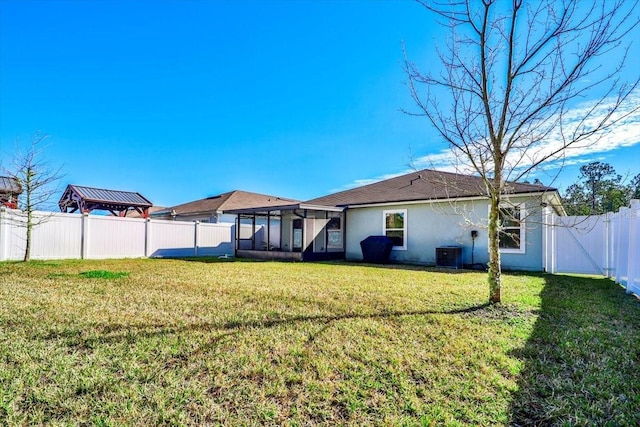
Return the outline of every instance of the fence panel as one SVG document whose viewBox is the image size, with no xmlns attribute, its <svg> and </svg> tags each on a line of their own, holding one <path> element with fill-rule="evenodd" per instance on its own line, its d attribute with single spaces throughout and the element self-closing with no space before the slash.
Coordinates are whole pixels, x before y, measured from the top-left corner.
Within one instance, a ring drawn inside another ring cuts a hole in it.
<svg viewBox="0 0 640 427">
<path fill-rule="evenodd" d="M 85 241 L 86 247 L 84 257 L 88 259 L 131 258 L 145 257 L 145 248 L 146 220 L 137 218 L 124 218 L 105 216 L 88 215 L 85 221 L 86 227 L 84 231 Z"/>
<path fill-rule="evenodd" d="M 604 275 L 612 278 L 618 283 L 626 287 L 627 291 L 640 296 L 640 200 L 632 200 L 630 207 L 621 208 L 618 213 L 609 213 L 605 215 L 585 217 L 556 217 L 552 231 L 550 242 L 546 247 L 546 259 L 552 259 L 551 273 L 579 273 Z"/>
<path fill-rule="evenodd" d="M 629 208 L 621 209 L 619 213 L 619 229 L 617 246 L 618 250 L 616 261 L 616 282 L 623 284 L 626 288 L 628 293 L 633 293 L 640 296 L 640 200 L 633 200 Z"/>
<path fill-rule="evenodd" d="M 627 257 L 629 241 L 629 208 L 621 208 L 618 214 L 617 230 L 615 231 L 616 237 L 616 241 L 614 247 L 614 257 L 613 268 L 615 281 L 618 283 L 626 283 L 626 278 L 628 257 Z"/>
<path fill-rule="evenodd" d="M 0 260 L 22 260 L 25 252 L 26 242 L 26 228 L 20 226 L 23 222 L 19 216 L 17 211 L 7 209 L 3 207 L 0 210 Z"/>
<path fill-rule="evenodd" d="M 162 220 L 154 220 L 149 222 L 148 226 L 147 249 L 147 256 L 154 257 L 173 257 L 196 256 L 195 241 L 195 223 L 191 222 L 172 221 Z"/>
<path fill-rule="evenodd" d="M 63 213 L 38 213 L 37 216 L 45 221 L 32 229 L 32 238 L 31 259 L 67 259 L 80 258 L 82 249 L 82 216 Z"/>
<path fill-rule="evenodd" d="M 197 256 L 216 256 L 225 255 L 232 256 L 234 253 L 234 246 L 233 241 L 235 233 L 233 224 L 216 224 L 200 223 L 198 226 L 197 238 L 198 236 L 197 247 Z"/>
<path fill-rule="evenodd" d="M 48 213 L 35 213 L 36 221 L 45 218 L 46 220 L 32 228 L 31 257 L 35 259 L 80 259 L 131 258 L 149 256 L 164 256 L 168 257 L 233 255 L 234 249 L 235 228 L 233 224 L 210 224 L 189 222 L 154 220 L 93 215 L 86 215 L 46 212 Z M 2 208 L 0 212 L 0 261 L 9 260 L 19 260 L 23 259 L 26 243 L 26 229 L 21 211 Z"/>
<path fill-rule="evenodd" d="M 556 217 L 554 245 L 555 257 L 555 267 L 554 272 L 561 273 L 573 273 L 607 275 L 607 247 L 606 243 L 607 235 L 607 222 L 605 216 L 573 216 L 571 217 Z"/>
</svg>

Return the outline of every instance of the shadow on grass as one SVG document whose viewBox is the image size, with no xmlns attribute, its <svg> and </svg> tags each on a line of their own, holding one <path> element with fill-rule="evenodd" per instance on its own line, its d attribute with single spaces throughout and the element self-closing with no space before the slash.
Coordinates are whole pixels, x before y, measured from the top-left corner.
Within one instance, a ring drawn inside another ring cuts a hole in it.
<svg viewBox="0 0 640 427">
<path fill-rule="evenodd" d="M 514 394 L 511 406 L 511 425 L 520 426 L 587 425 L 640 425 L 640 303 L 610 280 L 579 277 L 546 275 L 544 288 L 541 294 L 541 309 L 533 331 L 524 347 L 513 355 L 525 363 L 519 382 L 519 390 Z"/>
<path fill-rule="evenodd" d="M 324 264 L 338 266 L 347 266 L 366 267 L 380 269 L 415 271 L 421 271 L 433 273 L 460 274 L 466 274 L 474 272 L 483 272 L 479 270 L 450 268 L 442 267 L 438 267 L 431 265 L 396 263 L 393 262 L 382 264 L 367 263 L 363 261 L 345 261 L 342 260 L 338 261 L 328 261 L 318 262 L 318 264 Z"/>
<path fill-rule="evenodd" d="M 440 267 L 436 267 L 432 265 L 397 263 L 392 262 L 383 264 L 368 263 L 361 261 L 332 260 L 330 261 L 314 261 L 312 264 L 328 265 L 340 267 L 367 267 L 379 269 L 403 270 L 410 271 L 420 271 L 453 274 L 460 274 L 474 272 L 484 273 L 485 271 L 477 269 L 460 269 Z M 197 262 L 207 264 L 229 262 L 260 263 L 281 263 L 285 264 L 298 263 L 302 261 L 267 260 L 263 260 L 247 258 L 223 257 L 213 257 L 205 256 L 203 257 L 189 257 L 161 258 L 189 262 Z M 301 263 L 311 264 L 310 262 L 303 262 Z"/>
<path fill-rule="evenodd" d="M 173 257 L 153 258 L 150 259 L 167 260 L 172 260 L 190 262 L 195 262 L 208 264 L 217 263 L 242 262 L 256 262 L 256 260 L 252 260 L 248 259 L 238 258 L 227 256 L 201 256 L 197 257 Z"/>
<path fill-rule="evenodd" d="M 87 333 L 87 329 L 68 329 L 60 331 L 51 331 L 42 338 L 48 340 L 63 339 L 67 340 L 67 345 L 71 347 L 90 349 L 103 344 L 124 343 L 134 343 L 138 340 L 184 333 L 195 331 L 218 331 L 220 334 L 213 338 L 207 345 L 200 348 L 196 353 L 201 353 L 216 346 L 223 339 L 248 329 L 266 329 L 306 322 L 314 322 L 322 325 L 319 334 L 333 323 L 341 320 L 391 318 L 403 316 L 426 315 L 457 315 L 472 314 L 494 318 L 499 317 L 506 317 L 511 315 L 486 303 L 478 305 L 447 310 L 388 311 L 369 313 L 348 313 L 333 315 L 298 315 L 273 319 L 241 320 L 216 323 L 197 323 L 181 326 L 175 326 L 160 324 L 143 325 L 139 326 L 115 324 L 103 325 L 93 325 L 94 334 Z M 308 338 L 309 343 L 314 340 L 316 336 L 312 335 Z"/>
</svg>

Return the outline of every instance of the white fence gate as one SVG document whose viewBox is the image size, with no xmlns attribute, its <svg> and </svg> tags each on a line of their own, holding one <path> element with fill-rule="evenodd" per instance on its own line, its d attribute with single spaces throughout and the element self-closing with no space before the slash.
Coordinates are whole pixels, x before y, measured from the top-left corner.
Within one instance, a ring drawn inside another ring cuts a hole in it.
<svg viewBox="0 0 640 427">
<path fill-rule="evenodd" d="M 551 215 L 546 222 L 551 225 L 546 227 L 546 247 L 545 262 L 547 271 L 553 273 L 577 273 L 602 275 L 613 279 L 626 287 L 627 291 L 640 295 L 640 200 L 633 200 L 629 208 L 621 208 L 619 212 L 596 216 L 583 216 L 561 217 Z"/>
<path fill-rule="evenodd" d="M 43 221 L 32 229 L 31 259 L 95 259 L 118 258 L 203 256 L 232 255 L 234 251 L 235 224 L 214 224 L 106 216 L 35 212 L 36 221 Z M 24 224 L 24 215 L 19 211 L 2 208 L 0 212 L 0 261 L 9 260 L 21 260 L 24 255 L 26 240 L 26 228 Z"/>
</svg>

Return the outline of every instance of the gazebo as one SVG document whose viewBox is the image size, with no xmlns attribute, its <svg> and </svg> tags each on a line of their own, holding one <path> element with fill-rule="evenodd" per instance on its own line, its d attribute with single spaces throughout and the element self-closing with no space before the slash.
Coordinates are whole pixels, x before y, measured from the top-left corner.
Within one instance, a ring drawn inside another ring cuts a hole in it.
<svg viewBox="0 0 640 427">
<path fill-rule="evenodd" d="M 68 185 L 58 203 L 61 211 L 72 213 L 78 211 L 82 213 L 89 213 L 94 210 L 105 210 L 110 212 L 116 216 L 125 217 L 129 211 L 136 211 L 144 218 L 148 218 L 149 209 L 153 206 L 151 202 L 139 193 L 126 191 L 103 189 L 74 185 Z"/>
<path fill-rule="evenodd" d="M 23 191 L 23 190 L 19 183 L 15 178 L 3 176 L 0 176 L 0 206 L 5 206 L 13 209 L 17 209 L 17 203 L 18 197 Z"/>
</svg>

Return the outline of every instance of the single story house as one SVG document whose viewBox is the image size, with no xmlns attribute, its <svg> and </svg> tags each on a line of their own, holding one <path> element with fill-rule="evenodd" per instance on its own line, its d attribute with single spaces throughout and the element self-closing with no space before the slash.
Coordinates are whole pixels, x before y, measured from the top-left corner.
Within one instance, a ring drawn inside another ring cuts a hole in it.
<svg viewBox="0 0 640 427">
<path fill-rule="evenodd" d="M 234 190 L 229 192 L 185 203 L 150 213 L 150 217 L 154 219 L 161 219 L 181 221 L 197 221 L 205 223 L 234 223 L 236 219 L 235 215 L 224 214 L 224 211 L 229 210 L 262 206 L 273 206 L 297 202 L 297 200 L 262 194 L 238 190 Z"/>
<path fill-rule="evenodd" d="M 279 206 L 285 204 L 297 203 L 297 200 L 239 190 L 229 192 L 185 203 L 150 213 L 150 218 L 177 221 L 198 221 L 202 223 L 226 223 L 235 224 L 238 216 L 224 212 L 236 209 L 251 209 L 257 207 Z M 241 226 L 235 229 L 238 234 L 236 238 L 240 242 L 239 247 L 249 249 L 256 247 L 280 247 L 280 227 L 278 219 L 272 218 L 269 222 L 268 230 L 266 218 L 259 218 L 255 221 L 244 219 L 240 221 Z"/>
<path fill-rule="evenodd" d="M 461 265 L 486 265 L 489 259 L 487 226 L 490 205 L 486 189 L 480 177 L 429 170 L 422 170 L 295 204 L 229 210 L 224 213 L 236 215 L 239 221 L 249 218 L 278 216 L 282 223 L 279 246 L 258 248 L 251 252 L 236 251 L 238 256 L 255 256 L 260 249 L 267 252 L 297 252 L 302 260 L 325 259 L 317 255 L 333 251 L 334 257 L 341 256 L 348 260 L 363 260 L 360 242 L 369 236 L 381 235 L 389 237 L 394 241 L 390 259 L 395 262 L 430 265 L 440 264 L 437 253 L 455 252 Z M 544 271 L 545 220 L 549 214 L 565 215 L 557 189 L 538 184 L 511 182 L 505 188 L 501 217 L 503 226 L 500 243 L 502 265 L 504 269 Z M 279 258 L 274 254 L 263 254 L 262 258 Z"/>
</svg>

